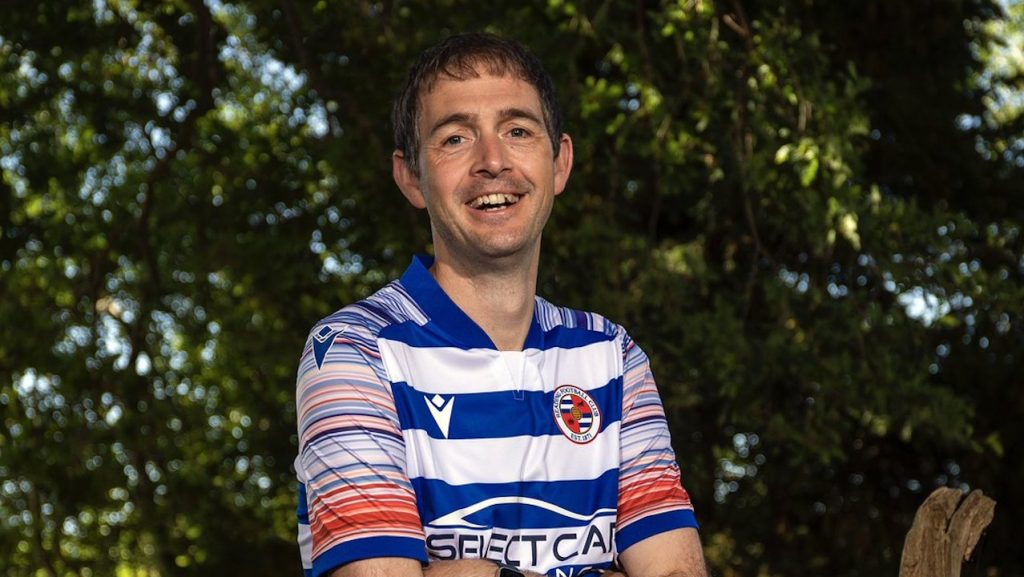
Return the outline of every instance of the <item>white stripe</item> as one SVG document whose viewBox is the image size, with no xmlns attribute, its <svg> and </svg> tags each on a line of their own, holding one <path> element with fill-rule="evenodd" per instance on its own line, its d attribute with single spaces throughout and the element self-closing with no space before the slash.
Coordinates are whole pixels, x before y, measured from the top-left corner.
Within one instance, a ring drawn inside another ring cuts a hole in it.
<svg viewBox="0 0 1024 577">
<path fill-rule="evenodd" d="M 585 390 L 601 387 L 622 374 L 622 357 L 617 340 L 595 343 L 582 347 L 567 349 L 554 348 L 545 350 L 531 349 L 521 352 L 503 352 L 487 349 L 461 349 L 449 347 L 416 348 L 397 341 L 380 339 L 378 343 L 383 363 L 392 382 L 404 382 L 425 393 L 435 394 L 490 392 L 506 390 L 549 391 L 560 385 L 571 384 Z M 525 366 L 519 363 L 525 357 Z"/>
<path fill-rule="evenodd" d="M 412 429 L 403 431 L 407 449 L 407 471 L 410 478 L 441 479 L 453 485 L 476 483 L 505 483 L 523 481 L 554 481 L 595 479 L 604 473 L 619 466 L 619 450 L 616 442 L 619 436 L 619 422 L 610 424 L 604 432 L 588 444 L 576 444 L 560 434 L 542 437 L 515 437 L 488 439 L 431 439 L 424 430 Z"/>
<path fill-rule="evenodd" d="M 312 569 L 312 548 L 313 546 L 310 525 L 299 522 L 298 526 L 297 537 L 300 552 L 301 562 L 303 569 L 308 570 Z"/>
<path fill-rule="evenodd" d="M 465 517 L 493 506 L 511 504 L 533 506 L 554 512 L 564 517 L 580 521 L 592 521 L 596 516 L 616 514 L 616 509 L 597 509 L 592 515 L 583 515 L 542 500 L 523 496 L 506 496 L 490 498 L 451 512 L 429 522 L 430 524 L 438 526 L 448 526 L 457 525 L 475 528 L 485 528 L 481 525 L 475 525 L 467 521 Z"/>
</svg>

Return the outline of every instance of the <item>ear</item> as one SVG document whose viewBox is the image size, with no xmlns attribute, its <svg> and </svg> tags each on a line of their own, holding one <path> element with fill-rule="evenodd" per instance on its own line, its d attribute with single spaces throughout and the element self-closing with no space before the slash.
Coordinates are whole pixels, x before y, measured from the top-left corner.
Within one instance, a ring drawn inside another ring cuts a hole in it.
<svg viewBox="0 0 1024 577">
<path fill-rule="evenodd" d="M 411 167 L 407 163 L 403 152 L 399 150 L 395 150 L 392 157 L 393 165 L 393 179 L 403 194 L 412 205 L 419 209 L 427 208 L 424 194 L 420 186 L 419 176 L 412 171 Z"/>
<path fill-rule="evenodd" d="M 554 181 L 555 186 L 554 191 L 555 195 L 561 194 L 565 188 L 572 170 L 573 162 L 573 147 L 571 139 L 568 134 L 563 133 L 560 139 L 559 146 L 559 154 L 554 160 Z"/>
</svg>

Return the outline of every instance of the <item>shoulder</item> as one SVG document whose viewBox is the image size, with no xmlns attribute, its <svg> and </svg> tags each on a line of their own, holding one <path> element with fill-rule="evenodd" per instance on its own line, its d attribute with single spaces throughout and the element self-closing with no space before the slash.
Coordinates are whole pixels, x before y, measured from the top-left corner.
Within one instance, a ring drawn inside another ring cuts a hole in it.
<svg viewBox="0 0 1024 577">
<path fill-rule="evenodd" d="M 537 316 L 542 329 L 546 332 L 562 330 L 591 333 L 595 336 L 602 335 L 609 340 L 628 340 L 628 334 L 623 326 L 598 313 L 561 306 L 557 306 L 538 296 L 536 298 Z"/>
<path fill-rule="evenodd" d="M 365 339 L 368 344 L 376 339 L 383 330 L 390 326 L 412 321 L 419 323 L 423 314 L 396 280 L 366 298 L 346 306 L 321 319 L 315 323 L 309 333 L 310 340 L 322 341 L 343 334 L 352 339 Z"/>
</svg>

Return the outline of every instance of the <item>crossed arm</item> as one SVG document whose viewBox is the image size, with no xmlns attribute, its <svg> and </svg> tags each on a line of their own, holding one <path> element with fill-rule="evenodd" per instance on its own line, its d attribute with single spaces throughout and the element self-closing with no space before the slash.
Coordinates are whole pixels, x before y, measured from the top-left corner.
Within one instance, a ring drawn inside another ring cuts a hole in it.
<svg viewBox="0 0 1024 577">
<path fill-rule="evenodd" d="M 657 534 L 634 544 L 619 556 L 628 577 L 707 577 L 703 555 L 698 533 L 694 528 L 684 528 Z M 401 558 L 375 558 L 352 562 L 333 572 L 332 577 L 494 577 L 495 563 L 485 560 L 466 560 L 433 562 L 424 569 L 417 560 Z M 622 573 L 604 573 L 609 577 L 619 577 Z M 540 577 L 535 573 L 526 573 L 531 577 Z"/>
</svg>

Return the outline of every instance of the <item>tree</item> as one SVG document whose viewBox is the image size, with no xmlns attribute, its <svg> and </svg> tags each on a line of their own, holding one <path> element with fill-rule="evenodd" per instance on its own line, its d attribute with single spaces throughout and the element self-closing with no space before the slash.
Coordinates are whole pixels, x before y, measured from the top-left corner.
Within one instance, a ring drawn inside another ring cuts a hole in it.
<svg viewBox="0 0 1024 577">
<path fill-rule="evenodd" d="M 390 182 L 389 102 L 415 53 L 455 30 L 489 30 L 521 39 L 538 53 L 559 82 L 579 163 L 547 231 L 540 292 L 557 303 L 600 311 L 628 327 L 651 356 L 669 411 L 686 484 L 696 502 L 709 558 L 719 575 L 894 575 L 913 511 L 935 485 L 981 487 L 999 503 L 980 566 L 994 575 L 1017 574 L 1024 563 L 1005 524 L 1024 508 L 1012 485 L 1021 475 L 1019 420 L 1024 404 L 1016 371 L 1022 348 L 1021 144 L 1020 67 L 1006 66 L 999 42 L 1020 33 L 1020 5 L 987 0 L 889 3 L 643 1 L 498 3 L 434 2 L 107 1 L 22 4 L 0 15 L 0 288 L 0 558 L 9 559 L 8 575 L 129 573 L 174 575 L 297 573 L 294 527 L 294 373 L 302 341 L 315 320 L 381 286 L 430 241 L 425 218 L 403 204 Z"/>
</svg>

